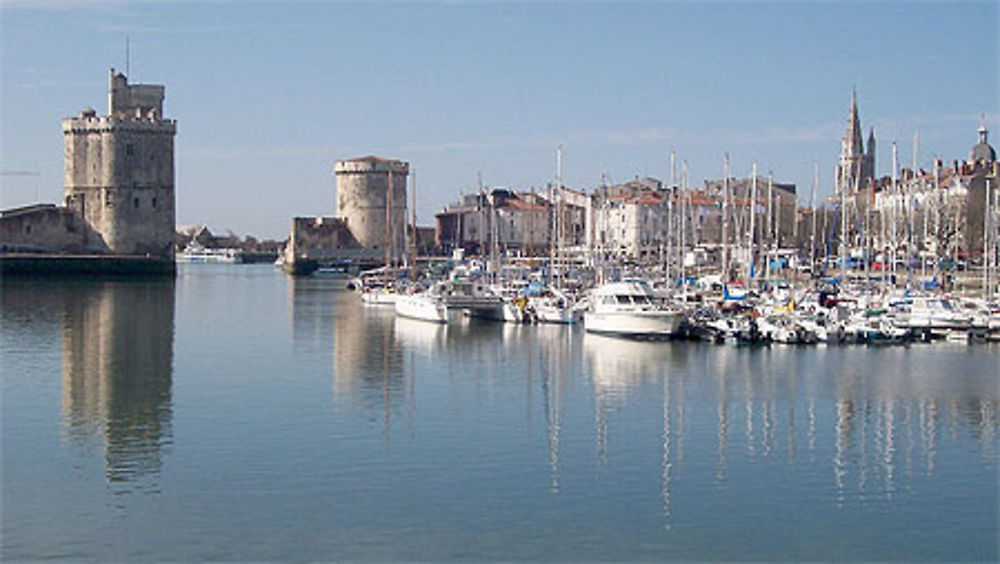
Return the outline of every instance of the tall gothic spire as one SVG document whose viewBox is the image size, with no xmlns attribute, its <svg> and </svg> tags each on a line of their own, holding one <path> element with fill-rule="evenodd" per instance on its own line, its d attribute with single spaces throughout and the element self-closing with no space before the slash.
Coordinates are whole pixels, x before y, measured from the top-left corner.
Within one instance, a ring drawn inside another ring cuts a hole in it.
<svg viewBox="0 0 1000 564">
<path fill-rule="evenodd" d="M 860 121 L 857 100 L 856 89 L 852 87 L 852 91 L 851 106 L 846 130 L 843 142 L 843 157 L 849 158 L 858 157 L 864 154 L 864 147 L 862 143 L 862 137 Z"/>
<path fill-rule="evenodd" d="M 862 135 L 862 131 L 858 107 L 856 88 L 852 87 L 851 104 L 846 128 L 842 142 L 842 148 L 837 171 L 838 190 L 844 188 L 851 190 L 856 186 L 866 185 L 874 176 L 875 170 L 875 140 L 873 128 L 870 133 L 867 144 L 867 151 Z"/>
</svg>

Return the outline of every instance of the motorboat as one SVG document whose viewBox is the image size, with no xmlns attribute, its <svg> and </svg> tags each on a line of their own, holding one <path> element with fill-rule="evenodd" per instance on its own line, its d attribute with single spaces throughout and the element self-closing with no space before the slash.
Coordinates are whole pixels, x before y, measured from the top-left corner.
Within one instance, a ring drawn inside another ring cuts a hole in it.
<svg viewBox="0 0 1000 564">
<path fill-rule="evenodd" d="M 925 339 L 945 337 L 947 333 L 957 330 L 962 331 L 968 330 L 972 325 L 972 316 L 955 307 L 950 300 L 944 297 L 928 296 L 913 296 L 897 306 L 897 311 L 895 315 L 895 325 L 907 329 L 912 333 L 921 335 Z"/>
<path fill-rule="evenodd" d="M 649 283 L 641 280 L 627 280 L 603 284 L 593 289 L 590 296 L 590 308 L 584 312 L 584 327 L 588 332 L 630 337 L 667 338 L 677 334 L 684 312 L 679 308 L 669 306 L 657 299 Z"/>
<path fill-rule="evenodd" d="M 196 244 L 190 244 L 183 250 L 176 254 L 175 261 L 181 263 L 195 263 L 238 264 L 243 262 L 243 250 L 234 248 L 209 248 Z"/>
<path fill-rule="evenodd" d="M 528 305 L 538 323 L 546 323 L 569 324 L 579 322 L 582 316 L 583 311 L 575 307 L 574 301 L 569 296 L 555 288 L 551 288 L 548 292 L 537 296 L 530 296 Z"/>
</svg>

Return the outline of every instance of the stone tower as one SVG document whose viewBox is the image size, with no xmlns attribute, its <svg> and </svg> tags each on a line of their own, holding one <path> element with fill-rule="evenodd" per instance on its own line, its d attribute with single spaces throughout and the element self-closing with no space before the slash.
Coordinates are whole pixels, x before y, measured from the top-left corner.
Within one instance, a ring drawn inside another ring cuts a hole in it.
<svg viewBox="0 0 1000 564">
<path fill-rule="evenodd" d="M 335 167 L 337 193 L 335 214 L 343 220 L 359 244 L 368 249 L 385 249 L 391 232 L 394 257 L 402 256 L 406 252 L 405 237 L 407 218 L 407 179 L 410 166 L 405 162 L 371 156 L 336 162 Z M 391 179 L 391 201 L 389 196 Z M 387 222 L 391 214 L 391 222 Z"/>
<path fill-rule="evenodd" d="M 62 120 L 65 143 L 65 204 L 83 217 L 87 230 L 86 247 L 97 251 L 125 255 L 142 255 L 172 263 L 174 256 L 175 216 L 174 141 L 177 122 L 163 118 L 164 85 L 128 84 L 126 75 L 110 70 L 107 116 L 98 116 L 92 108 L 85 109 L 76 117 Z"/>
<path fill-rule="evenodd" d="M 861 126 L 858 109 L 856 91 L 852 90 L 852 100 L 846 129 L 842 142 L 842 148 L 837 168 L 837 189 L 852 192 L 857 188 L 865 190 L 875 175 L 875 143 L 874 129 L 870 130 L 867 149 L 863 143 Z"/>
</svg>

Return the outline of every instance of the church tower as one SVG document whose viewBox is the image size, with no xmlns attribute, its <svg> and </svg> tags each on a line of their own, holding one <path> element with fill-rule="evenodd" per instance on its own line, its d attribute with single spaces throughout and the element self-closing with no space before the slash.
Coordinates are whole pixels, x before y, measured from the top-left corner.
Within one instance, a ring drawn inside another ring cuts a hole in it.
<svg viewBox="0 0 1000 564">
<path fill-rule="evenodd" d="M 875 176 L 875 150 L 876 144 L 873 127 L 870 131 L 866 148 L 862 138 L 862 131 L 858 108 L 856 91 L 852 89 L 852 98 L 846 130 L 842 139 L 841 152 L 837 168 L 837 190 L 847 190 L 849 194 L 857 189 L 865 189 Z"/>
<path fill-rule="evenodd" d="M 174 263 L 175 212 L 174 153 L 175 121 L 163 118 L 164 85 L 130 84 L 126 76 L 110 69 L 107 116 L 100 116 L 90 107 L 76 116 L 62 121 L 65 144 L 65 204 L 83 218 L 87 230 L 85 246 L 94 251 L 125 255 L 141 255 Z"/>
</svg>

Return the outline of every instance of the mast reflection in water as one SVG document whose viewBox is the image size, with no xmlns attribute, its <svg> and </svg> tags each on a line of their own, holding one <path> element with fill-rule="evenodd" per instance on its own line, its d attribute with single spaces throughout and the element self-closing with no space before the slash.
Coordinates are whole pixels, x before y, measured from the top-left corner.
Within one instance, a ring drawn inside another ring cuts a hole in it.
<svg viewBox="0 0 1000 564">
<path fill-rule="evenodd" d="M 587 334 L 578 327 L 509 325 L 457 318 L 446 326 L 396 318 L 391 308 L 365 307 L 334 278 L 287 278 L 269 266 L 182 267 L 177 282 L 3 281 L 3 559 L 70 557 L 88 560 L 860 560 L 998 560 L 998 420 L 1000 347 L 939 345 L 902 348 L 827 347 L 754 349 L 681 342 L 639 342 Z M 115 495 L 138 490 L 152 495 Z"/>
</svg>

